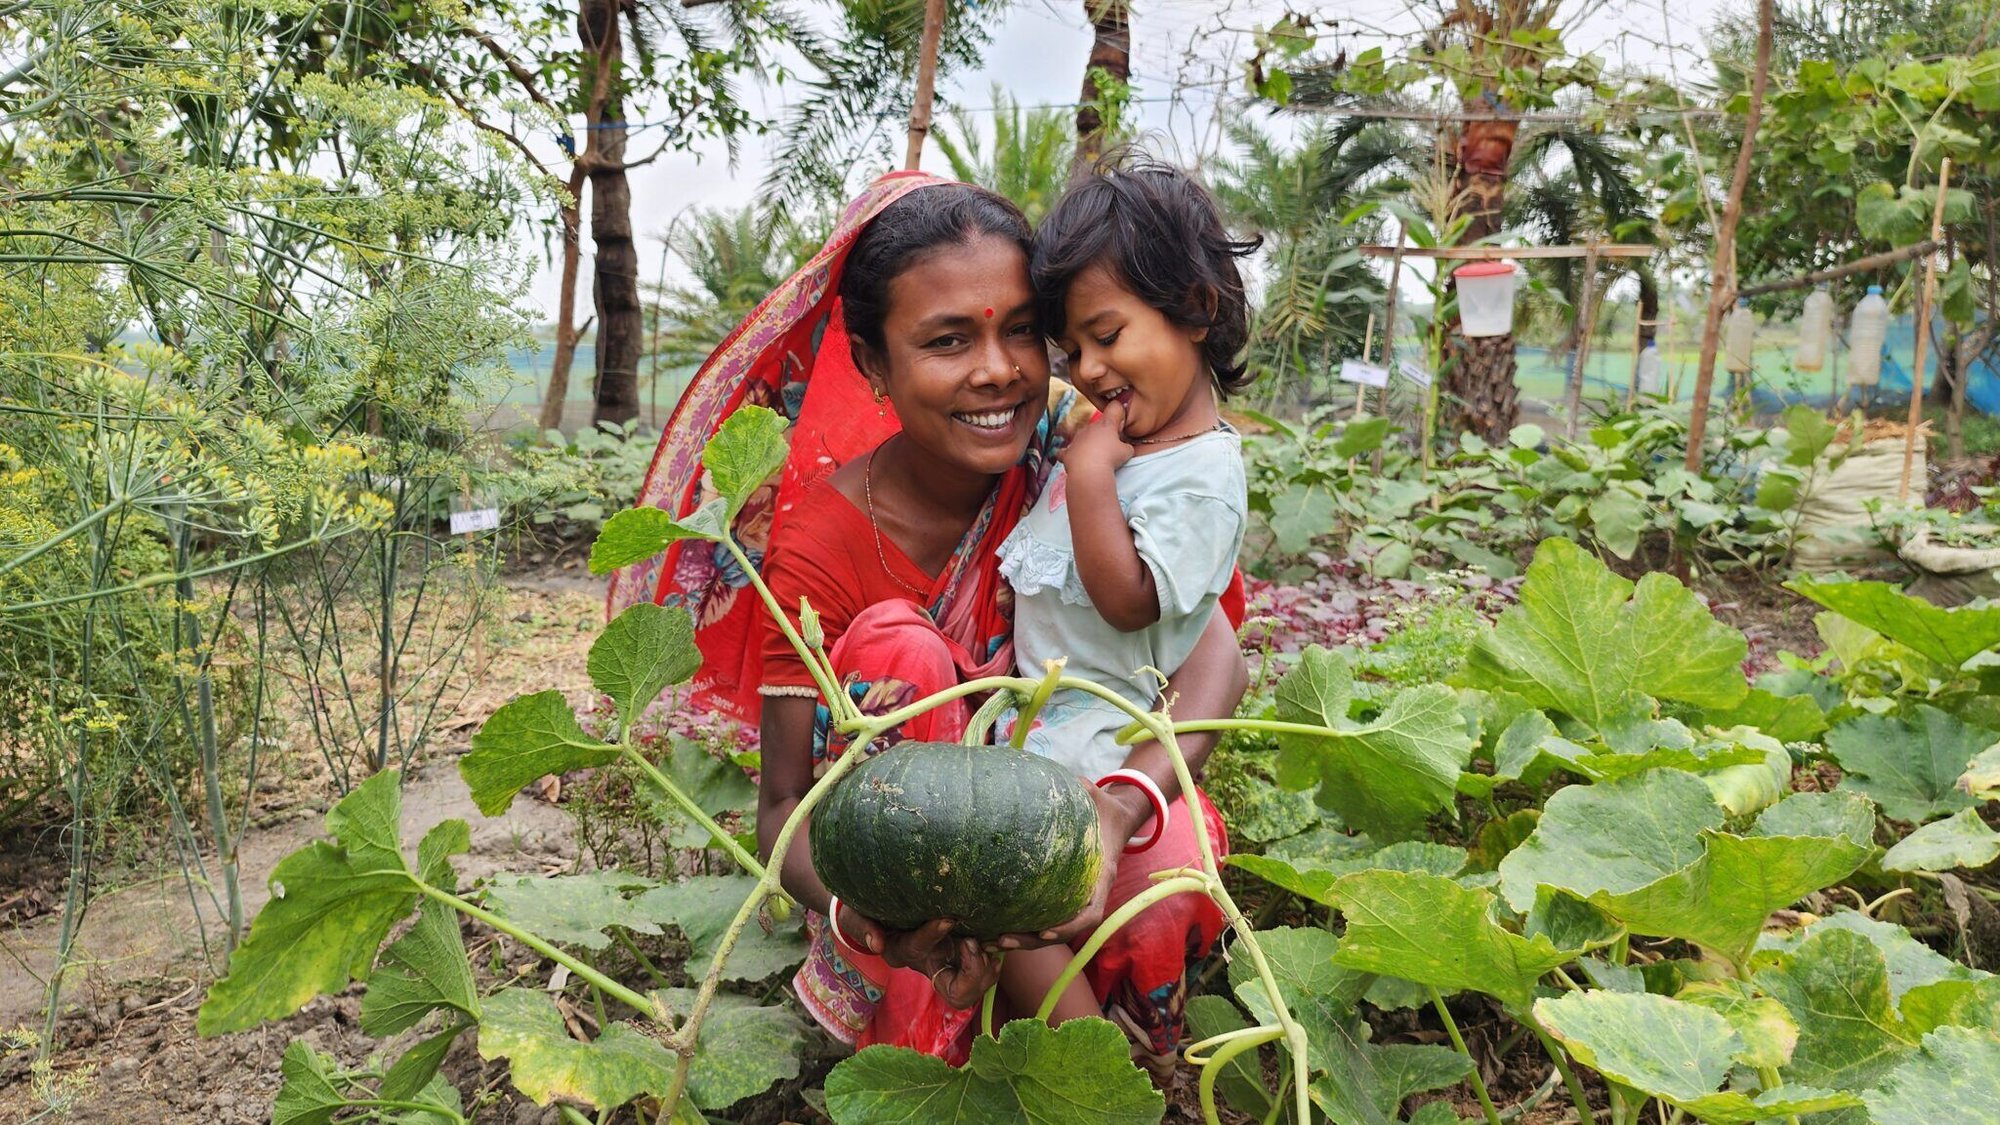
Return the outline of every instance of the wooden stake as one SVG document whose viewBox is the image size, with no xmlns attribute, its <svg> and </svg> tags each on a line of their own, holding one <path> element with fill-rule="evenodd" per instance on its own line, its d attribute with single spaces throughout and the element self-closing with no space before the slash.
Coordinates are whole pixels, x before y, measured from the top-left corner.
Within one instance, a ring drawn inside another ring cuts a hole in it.
<svg viewBox="0 0 2000 1125">
<path fill-rule="evenodd" d="M 1721 324 L 1726 311 L 1734 305 L 1736 232 L 1741 218 L 1742 200 L 1748 180 L 1768 82 L 1773 42 L 1774 0 L 1759 0 L 1757 45 L 1754 72 L 1743 136 L 1716 242 L 1715 255 L 1691 411 L 1685 467 L 1692 473 L 1700 469 Z"/>
<path fill-rule="evenodd" d="M 1919 436 L 1924 388 L 1924 374 L 1931 309 L 1936 295 L 1936 258 L 1934 254 L 1926 258 L 1924 278 L 1916 311 L 1915 344 L 1905 445 L 1898 492 L 1898 503 L 1908 502 L 1916 446 Z M 1934 210 L 1930 242 L 1941 242 L 1943 214 L 1952 161 L 1947 157 L 1941 161 L 1938 185 L 1938 195 Z"/>
<path fill-rule="evenodd" d="M 917 83 L 909 120 L 905 170 L 915 170 L 920 168 L 923 145 L 931 125 L 936 71 L 945 10 L 944 0 L 927 0 L 917 73 Z"/>
<path fill-rule="evenodd" d="M 1362 355 L 1362 362 L 1366 363 L 1372 353 L 1375 315 L 1372 311 L 1367 318 Z M 1364 412 L 1367 386 L 1365 383 L 1356 383 L 1356 399 L 1352 417 L 1357 418 Z"/>
<path fill-rule="evenodd" d="M 1393 371 L 1393 363 L 1399 292 L 1400 270 L 1403 258 L 1402 245 L 1405 240 L 1404 229 L 1399 227 L 1396 252 L 1392 257 L 1385 318 L 1382 365 L 1385 369 Z M 1387 417 L 1389 413 L 1389 390 L 1384 386 L 1379 395 L 1382 416 Z M 1378 445 L 1372 459 L 1374 472 L 1380 473 L 1383 460 L 1383 448 Z"/>
<path fill-rule="evenodd" d="M 1582 298 L 1578 312 L 1578 344 L 1572 356 L 1572 375 L 1567 395 L 1565 429 L 1566 437 L 1574 438 L 1581 409 L 1581 401 L 1590 341 L 1594 332 L 1595 310 L 1594 306 L 1595 298 L 1597 257 L 1594 250 L 1586 256 Z"/>
</svg>

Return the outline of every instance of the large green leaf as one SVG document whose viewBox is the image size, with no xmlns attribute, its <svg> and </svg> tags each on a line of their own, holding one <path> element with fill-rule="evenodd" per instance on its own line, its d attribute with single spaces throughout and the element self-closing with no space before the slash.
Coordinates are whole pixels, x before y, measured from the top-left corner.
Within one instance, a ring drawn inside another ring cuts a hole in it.
<svg viewBox="0 0 2000 1125">
<path fill-rule="evenodd" d="M 476 806 L 489 817 L 505 811 L 521 788 L 547 775 L 607 764 L 618 759 L 619 749 L 584 733 L 562 692 L 552 689 L 516 698 L 497 710 L 471 738 L 471 751 L 459 760 L 459 768 Z"/>
<path fill-rule="evenodd" d="M 1820 935 L 1838 930 L 1857 934 L 1874 946 L 1883 958 L 1892 1000 L 1897 1005 L 1912 990 L 1943 981 L 1977 982 L 1988 979 L 1990 975 L 1946 958 L 1913 936 L 1904 927 L 1871 918 L 1856 911 L 1841 911 L 1819 919 L 1806 928 L 1790 934 L 1768 935 L 1760 940 L 1760 947 L 1781 954 L 1795 953 L 1801 944 Z"/>
<path fill-rule="evenodd" d="M 568 876 L 498 877 L 486 889 L 486 901 L 495 914 L 549 941 L 595 950 L 606 948 L 612 942 L 606 930 L 614 925 L 636 933 L 660 934 L 660 923 L 673 920 L 662 904 L 648 902 L 643 896 L 627 897 L 627 891 L 656 887 L 654 880 L 611 869 Z"/>
<path fill-rule="evenodd" d="M 1744 1065 L 1754 1068 L 1778 1068 L 1788 1062 L 1797 1043 L 1798 1026 L 1788 1010 L 1773 998 L 1758 995 L 1744 982 L 1731 978 L 1693 982 L 1680 990 L 1674 998 L 1723 1015 L 1744 1043 L 1734 1057 Z"/>
<path fill-rule="evenodd" d="M 1383 848 L 1348 856 L 1321 856 L 1287 859 L 1278 855 L 1232 855 L 1227 862 L 1249 871 L 1289 891 L 1327 906 L 1333 903 L 1333 884 L 1342 876 L 1365 870 L 1422 871 L 1440 875 L 1455 875 L 1465 867 L 1467 857 L 1464 849 L 1421 841 L 1402 841 Z"/>
<path fill-rule="evenodd" d="M 600 1108 L 620 1106 L 645 1093 L 664 1095 L 671 1082 L 675 1056 L 649 1036 L 627 1023 L 614 1023 L 589 1043 L 572 1038 L 551 995 L 529 988 L 505 988 L 486 999 L 478 1034 L 478 1052 L 483 1059 L 509 1058 L 512 1084 L 537 1104 L 545 1106 L 558 1097 Z"/>
<path fill-rule="evenodd" d="M 249 1028 L 262 1020 L 287 1017 L 316 995 L 338 993 L 353 979 L 365 979 L 390 928 L 414 909 L 418 887 L 399 851 L 400 792 L 398 771 L 388 770 L 363 782 L 327 812 L 324 825 L 333 842 L 318 841 L 280 860 L 270 879 L 272 896 L 230 958 L 228 974 L 214 984 L 198 1012 L 197 1031 L 204 1036 Z"/>
<path fill-rule="evenodd" d="M 271 1125 L 330 1125 L 336 1113 L 350 1102 L 334 1085 L 331 1076 L 337 1065 L 336 1060 L 317 1051 L 304 1039 L 295 1039 L 286 1048 L 281 1059 L 282 1084 L 271 1107 Z"/>
<path fill-rule="evenodd" d="M 1939 1125 L 1943 1122 L 2000 1122 L 2000 1039 L 2000 1034 L 1975 1028 L 1941 1027 L 1924 1036 L 1920 1052 L 1889 1074 L 1880 1087 L 1864 1095 L 1874 1125 Z"/>
<path fill-rule="evenodd" d="M 718 1110 L 760 1093 L 778 1081 L 798 1076 L 801 1050 L 805 1040 L 805 1025 L 798 1015 L 786 1007 L 761 1005 L 751 998 L 718 992 L 701 1026 L 697 1048 L 688 1079 L 688 1092 L 701 1109 Z M 692 1010 L 697 990 L 683 988 L 667 990 L 660 996 L 670 1011 L 686 1013 Z"/>
<path fill-rule="evenodd" d="M 731 522 L 754 492 L 783 467 L 788 451 L 785 434 L 787 422 L 776 412 L 762 406 L 745 406 L 731 414 L 704 447 L 703 460 L 708 482 L 724 500 Z"/>
<path fill-rule="evenodd" d="M 733 917 L 755 887 L 757 880 L 747 875 L 702 876 L 647 891 L 636 899 L 632 908 L 650 918 L 679 927 L 692 946 L 688 960 L 690 970 L 705 969 L 714 956 Z M 732 951 L 721 979 L 736 981 L 759 981 L 795 966 L 805 957 L 806 945 L 799 920 L 781 924 L 768 933 L 753 919 L 746 927 Z"/>
<path fill-rule="evenodd" d="M 1702 713 L 1702 721 L 1719 730 L 1747 725 L 1782 743 L 1816 739 L 1828 726 L 1825 713 L 1814 698 L 1808 695 L 1779 696 L 1754 687 L 1734 706 L 1710 709 Z"/>
<path fill-rule="evenodd" d="M 1977 809 L 1968 808 L 1948 818 L 1921 827 L 1889 849 L 1880 863 L 1885 870 L 1898 872 L 1943 871 L 1961 867 L 1977 869 L 2000 858 L 2000 835 L 1984 823 Z"/>
<path fill-rule="evenodd" d="M 1976 754 L 2000 741 L 1995 732 L 1968 725 L 1949 713 L 1920 703 L 1909 718 L 1884 715 L 1862 715 L 1834 726 L 1826 736 L 1826 746 L 1846 775 L 1840 785 L 1874 800 L 1889 818 L 1919 823 L 1973 806 L 1975 800 L 1955 784 Z"/>
<path fill-rule="evenodd" d="M 1335 888 L 1336 903 L 1348 922 L 1334 963 L 1353 970 L 1386 974 L 1429 985 L 1449 994 L 1470 989 L 1493 996 L 1516 1011 L 1524 1011 L 1532 1001 L 1537 980 L 1549 971 L 1574 959 L 1581 949 L 1560 949 L 1546 936 L 1524 937 L 1503 927 L 1495 917 L 1496 900 L 1490 892 L 1465 887 L 1444 876 L 1389 871 L 1369 871 L 1341 877 Z"/>
<path fill-rule="evenodd" d="M 1279 736 L 1278 781 L 1292 790 L 1317 787 L 1317 800 L 1351 826 L 1383 840 L 1419 835 L 1426 816 L 1451 804 L 1459 773 L 1470 759 L 1472 744 L 1451 689 L 1435 683 L 1398 691 L 1377 719 L 1357 726 L 1346 718 L 1352 678 L 1345 657 L 1314 645 L 1278 686 L 1278 717 L 1285 721 L 1333 728 L 1323 735 L 1287 734 Z"/>
<path fill-rule="evenodd" d="M 1646 696 L 1717 708 L 1733 706 L 1748 690 L 1740 666 L 1748 651 L 1742 635 L 1717 621 L 1690 591 L 1667 575 L 1651 572 L 1634 587 L 1568 539 L 1549 539 L 1540 544 L 1518 600 L 1475 645 L 1465 675 L 1471 686 L 1512 691 L 1538 707 L 1559 711 L 1599 728 L 1647 709 Z"/>
<path fill-rule="evenodd" d="M 478 1019 L 478 992 L 472 980 L 456 910 L 428 899 L 420 905 L 417 923 L 385 951 L 371 978 L 361 1006 L 361 1028 L 371 1036 L 386 1037 L 410 1028 L 431 1011 L 447 1007 Z"/>
<path fill-rule="evenodd" d="M 1902 593 L 1893 585 L 1882 582 L 1829 581 L 1797 577 L 1786 586 L 1814 602 L 1955 670 L 1973 657 L 2000 646 L 2000 606 L 1941 608 L 1923 599 Z"/>
<path fill-rule="evenodd" d="M 668 752 L 658 764 L 662 773 L 683 793 L 714 820 L 732 812 L 745 814 L 746 818 L 756 802 L 757 788 L 740 765 L 717 757 L 700 744 L 676 737 L 668 743 Z M 652 785 L 641 790 L 651 812 L 667 831 L 667 841 L 672 847 L 691 848 L 711 846 L 714 841 L 707 828 L 694 822 L 694 818 Z"/>
<path fill-rule="evenodd" d="M 379 1095 L 386 1100 L 433 1100 L 426 1091 L 435 1092 L 439 1080 L 438 1073 L 446 1056 L 460 1035 L 475 1024 L 471 1021 L 452 1022 L 442 1031 L 420 1040 L 401 1055 L 383 1076 Z M 452 1089 L 447 1082 L 444 1089 Z"/>
<path fill-rule="evenodd" d="M 1920 1035 L 1908 1026 L 1892 1004 L 1887 967 L 1882 952 L 1864 936 L 1848 930 L 1828 929 L 1815 933 L 1755 976 L 1756 987 L 1784 1004 L 1800 1028 L 1792 1059 L 1782 1071 L 1785 1080 L 1836 1089 L 1866 1090 L 1899 1061 L 1915 1050 Z"/>
<path fill-rule="evenodd" d="M 1638 933 L 1686 938 L 1737 962 L 1747 955 L 1769 913 L 1849 874 L 1872 854 L 1872 816 L 1865 802 L 1846 795 L 1798 794 L 1766 810 L 1747 835 L 1721 832 L 1722 813 L 1699 778 L 1666 769 L 1618 782 L 1564 789 L 1550 799 L 1533 835 L 1500 863 L 1502 892 L 1518 912 L 1531 907 L 1536 887 L 1551 886 L 1579 895 Z"/>
<path fill-rule="evenodd" d="M 1703 853 L 1700 833 L 1723 825 L 1723 813 L 1700 778 L 1675 770 L 1661 770 L 1611 782 L 1567 787 L 1550 796 L 1532 834 L 1499 863 L 1502 894 L 1515 911 L 1525 913 L 1534 905 L 1537 886 L 1547 884 L 1585 896 L 1600 891 L 1622 892 L 1641 888 L 1697 860 Z"/>
<path fill-rule="evenodd" d="M 825 1084 L 828 1113 L 838 1125 L 1093 1125 L 1100 1123 L 1146 1125 L 1161 1120 L 1166 1104 L 1146 1076 L 1131 1063 L 1126 1038 L 1114 1025 L 1100 1019 L 1080 1019 L 1052 1028 L 1035 1020 L 1016 1020 L 1003 1027 L 998 1039 L 976 1038 L 969 1063 L 960 1068 L 909 1049 L 878 1045 L 866 1048 L 834 1067 Z"/>
<path fill-rule="evenodd" d="M 689 612 L 683 607 L 665 607 L 646 602 L 628 608 L 611 621 L 592 645 L 588 657 L 588 672 L 594 686 L 613 699 L 620 711 L 621 729 L 627 729 L 668 686 L 686 681 L 700 668 L 701 654 L 694 641 L 693 624 Z"/>
<path fill-rule="evenodd" d="M 1685 938 L 1738 963 L 1748 956 L 1769 914 L 1849 875 L 1872 855 L 1872 815 L 1865 802 L 1842 794 L 1804 793 L 1793 796 L 1765 811 L 1745 836 L 1709 830 L 1703 834 L 1703 854 L 1699 859 L 1651 884 L 1626 892 L 1594 892 L 1588 900 L 1639 934 Z"/>
<path fill-rule="evenodd" d="M 652 507 L 636 507 L 618 512 L 605 522 L 592 546 L 587 568 L 593 574 L 602 574 L 647 560 L 663 552 L 675 541 L 691 538 L 719 539 L 720 528 L 726 528 L 721 502 L 700 508 L 685 521 L 677 521 L 666 511 Z"/>
<path fill-rule="evenodd" d="M 1717 1091 L 1745 1050 L 1745 1043 L 1725 1016 L 1700 1006 L 1653 994 L 1591 991 L 1538 1000 L 1534 1006 L 1535 1018 L 1581 1062 L 1612 1080 L 1693 1112 L 1702 1121 L 1737 1123 L 1856 1106 L 1861 1102 L 1859 1095 L 1792 1085 L 1752 1095 L 1739 1091 Z"/>
</svg>

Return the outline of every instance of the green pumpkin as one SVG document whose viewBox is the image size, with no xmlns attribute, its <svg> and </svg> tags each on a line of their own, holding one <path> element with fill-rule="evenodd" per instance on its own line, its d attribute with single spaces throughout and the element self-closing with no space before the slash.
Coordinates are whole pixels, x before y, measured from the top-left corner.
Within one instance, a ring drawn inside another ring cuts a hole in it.
<svg viewBox="0 0 2000 1125">
<path fill-rule="evenodd" d="M 908 930 L 935 918 L 955 919 L 957 932 L 985 939 L 1008 933 L 1036 933 L 1072 919 L 1091 898 L 1102 859 L 1095 802 L 1086 783 L 1053 760 L 1011 748 L 908 741 L 856 766 L 815 810 L 809 830 L 814 865 L 823 883 L 847 906 L 894 929 Z"/>
</svg>

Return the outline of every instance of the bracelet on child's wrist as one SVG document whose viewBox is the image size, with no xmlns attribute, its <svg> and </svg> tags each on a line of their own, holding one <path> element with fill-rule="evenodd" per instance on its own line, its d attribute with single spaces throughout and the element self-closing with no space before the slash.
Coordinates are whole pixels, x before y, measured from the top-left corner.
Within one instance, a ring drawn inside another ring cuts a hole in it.
<svg viewBox="0 0 2000 1125">
<path fill-rule="evenodd" d="M 1127 854 L 1146 851 L 1158 843 L 1167 830 L 1169 819 L 1168 804 L 1160 787 L 1151 777 L 1136 769 L 1122 768 L 1100 777 L 1095 784 L 1100 788 L 1115 785 L 1128 785 L 1139 789 L 1146 797 L 1153 810 L 1153 831 L 1147 836 L 1134 836 L 1127 844 L 1124 850 Z"/>
</svg>

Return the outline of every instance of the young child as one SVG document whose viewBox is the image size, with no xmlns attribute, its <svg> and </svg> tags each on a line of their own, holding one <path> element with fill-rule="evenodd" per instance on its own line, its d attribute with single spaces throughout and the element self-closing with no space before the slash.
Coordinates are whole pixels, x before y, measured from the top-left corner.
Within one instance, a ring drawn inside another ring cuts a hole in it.
<svg viewBox="0 0 2000 1125">
<path fill-rule="evenodd" d="M 1096 176 L 1066 192 L 1035 235 L 1031 268 L 1045 330 L 1068 355 L 1068 377 L 1101 413 L 1069 445 L 1035 505 L 1000 547 L 1001 569 L 1016 595 L 1014 634 L 1019 675 L 1040 677 L 1047 659 L 1067 656 L 1067 672 L 1113 689 L 1142 708 L 1154 707 L 1163 681 L 1189 656 L 1232 578 L 1246 523 L 1246 485 L 1238 435 L 1219 415 L 1218 399 L 1251 381 L 1240 356 L 1248 337 L 1248 305 L 1236 261 L 1256 245 L 1231 240 L 1208 193 L 1183 172 L 1160 164 L 1142 163 Z M 1130 719 L 1113 705 L 1079 691 L 1062 690 L 1047 701 L 1027 739 L 1027 748 L 1062 762 L 1089 781 L 1119 769 L 1129 751 L 1114 736 Z M 1010 1001 L 1039 996 L 1070 954 L 1059 948 L 1009 953 L 1000 982 Z M 1087 991 L 1072 987 L 1056 1016 L 1093 1014 Z"/>
</svg>

